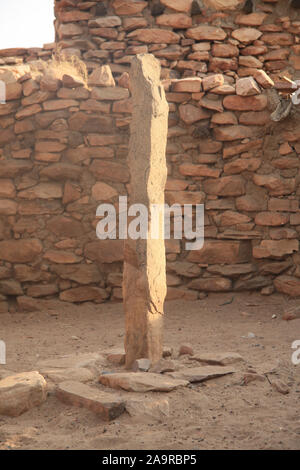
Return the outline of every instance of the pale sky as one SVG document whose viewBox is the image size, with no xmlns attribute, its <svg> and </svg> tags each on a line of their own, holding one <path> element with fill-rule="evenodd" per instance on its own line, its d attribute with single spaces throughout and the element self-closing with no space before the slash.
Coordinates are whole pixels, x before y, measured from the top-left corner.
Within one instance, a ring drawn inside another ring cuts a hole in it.
<svg viewBox="0 0 300 470">
<path fill-rule="evenodd" d="M 54 42 L 55 35 L 53 22 L 54 20 L 54 0 L 0 0 L 0 50 L 8 48 L 22 47 L 26 48 L 31 47 L 40 47 L 44 44 Z"/>
</svg>

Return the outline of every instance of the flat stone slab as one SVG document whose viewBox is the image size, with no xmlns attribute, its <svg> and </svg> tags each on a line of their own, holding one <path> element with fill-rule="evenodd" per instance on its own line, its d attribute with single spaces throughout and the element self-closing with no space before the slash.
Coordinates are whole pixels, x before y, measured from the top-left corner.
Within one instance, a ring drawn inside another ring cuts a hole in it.
<svg viewBox="0 0 300 470">
<path fill-rule="evenodd" d="M 200 382 L 211 379 L 234 373 L 235 369 L 229 367 L 217 366 L 202 366 L 204 367 L 188 368 L 184 369 L 177 372 L 173 372 L 166 374 L 175 379 L 183 380 L 187 381 L 191 383 L 196 382 Z"/>
<path fill-rule="evenodd" d="M 76 368 L 70 368 L 62 369 L 58 368 L 48 369 L 40 369 L 40 372 L 45 378 L 49 379 L 55 383 L 59 383 L 67 381 L 74 381 L 84 383 L 91 381 L 97 378 L 97 373 L 90 370 L 82 367 Z"/>
<path fill-rule="evenodd" d="M 234 352 L 219 352 L 221 353 L 215 352 L 217 353 L 203 353 L 190 357 L 191 360 L 194 360 L 207 365 L 217 365 L 224 366 L 244 361 L 243 357 L 239 354 Z"/>
<path fill-rule="evenodd" d="M 180 378 L 174 378 L 151 373 L 139 372 L 123 372 L 119 373 L 103 374 L 99 376 L 99 382 L 114 389 L 122 389 L 127 391 L 140 392 L 156 391 L 163 392 L 169 392 L 179 387 L 188 385 L 188 381 Z"/>
<path fill-rule="evenodd" d="M 40 370 L 53 369 L 63 369 L 86 368 L 96 368 L 102 365 L 104 365 L 105 361 L 102 355 L 98 353 L 83 353 L 76 355 L 77 354 L 63 356 L 39 361 L 37 366 Z"/>
<path fill-rule="evenodd" d="M 136 399 L 135 397 L 127 400 L 125 406 L 127 411 L 131 417 L 144 417 L 148 418 L 152 420 L 159 421 L 163 420 L 169 416 L 169 401 L 167 397 L 153 397 L 149 398 L 145 397 L 141 398 L 137 397 Z"/>
<path fill-rule="evenodd" d="M 123 399 L 110 393 L 104 392 L 93 387 L 74 381 L 67 381 L 59 384 L 56 390 L 56 395 L 59 400 L 66 404 L 78 407 L 82 407 L 86 408 L 100 416 L 104 421 L 110 421 L 116 418 L 124 412 L 125 408 L 125 403 Z"/>
<path fill-rule="evenodd" d="M 34 407 L 39 405 L 47 399 L 47 384 L 43 376 L 36 371 L 29 372 L 21 373 L 9 376 L 0 381 L 0 415 L 17 416 Z"/>
</svg>

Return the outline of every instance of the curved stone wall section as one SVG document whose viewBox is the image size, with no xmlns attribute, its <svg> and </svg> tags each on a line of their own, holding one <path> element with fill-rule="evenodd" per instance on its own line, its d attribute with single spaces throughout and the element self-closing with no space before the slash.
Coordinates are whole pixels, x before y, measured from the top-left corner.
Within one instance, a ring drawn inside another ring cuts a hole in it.
<svg viewBox="0 0 300 470">
<path fill-rule="evenodd" d="M 298 108 L 294 106 L 288 118 L 278 123 L 269 119 L 279 100 L 273 88 L 274 81 L 283 81 L 283 76 L 298 79 L 300 67 L 298 37 L 300 26 L 297 9 L 289 9 L 280 1 L 256 2 L 255 12 L 245 14 L 243 1 L 239 10 L 217 11 L 207 8 L 208 2 L 182 0 L 145 2 L 141 1 L 80 2 L 62 0 L 56 3 L 57 18 L 56 27 L 59 45 L 69 54 L 81 56 L 90 71 L 88 87 L 67 74 L 58 80 L 48 74 L 32 74 L 28 52 L 12 57 L 9 51 L 1 52 L 0 79 L 7 82 L 7 103 L 0 105 L 0 311 L 7 311 L 10 300 L 16 297 L 20 308 L 31 309 L 43 299 L 59 296 L 62 300 L 70 302 L 121 300 L 123 241 L 96 240 L 96 207 L 102 202 L 112 201 L 117 206 L 118 196 L 127 194 L 129 175 L 126 163 L 131 107 L 128 74 L 131 56 L 140 52 L 151 52 L 161 60 L 163 78 L 170 109 L 167 154 L 169 175 L 166 190 L 167 203 L 205 203 L 205 245 L 201 251 L 184 252 L 184 241 L 174 240 L 167 241 L 168 298 L 196 299 L 211 291 L 233 291 L 259 289 L 266 295 L 276 290 L 292 296 L 300 296 L 299 213 L 299 177 L 300 129 Z M 23 58 L 26 64 L 17 67 L 15 58 Z"/>
</svg>

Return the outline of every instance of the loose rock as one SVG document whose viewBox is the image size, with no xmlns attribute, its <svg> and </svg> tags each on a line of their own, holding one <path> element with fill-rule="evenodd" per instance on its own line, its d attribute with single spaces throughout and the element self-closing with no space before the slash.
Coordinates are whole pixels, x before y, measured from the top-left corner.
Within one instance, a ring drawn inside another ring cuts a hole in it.
<svg viewBox="0 0 300 470">
<path fill-rule="evenodd" d="M 36 370 L 31 372 L 26 372 L 8 376 L 0 381 L 0 415 L 17 416 L 34 407 L 38 406 L 46 400 L 47 396 L 47 384 L 44 378 Z"/>
<path fill-rule="evenodd" d="M 151 365 L 151 361 L 149 359 L 145 358 L 143 358 L 135 360 L 132 366 L 132 370 L 135 372 L 141 371 L 142 372 L 148 372 L 148 369 L 149 371 Z"/>
<path fill-rule="evenodd" d="M 153 397 L 149 398 L 143 397 L 145 398 L 131 398 L 126 400 L 125 404 L 126 410 L 130 416 L 134 418 L 139 417 L 146 418 L 157 421 L 162 421 L 169 416 L 170 411 L 169 402 L 168 398 L 164 397 L 158 397 L 160 398 Z"/>
</svg>

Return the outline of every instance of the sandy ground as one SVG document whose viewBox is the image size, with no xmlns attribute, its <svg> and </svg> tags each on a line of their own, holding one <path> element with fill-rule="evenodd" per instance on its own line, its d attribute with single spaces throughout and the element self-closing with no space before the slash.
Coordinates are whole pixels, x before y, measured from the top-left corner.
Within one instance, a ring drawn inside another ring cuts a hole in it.
<svg viewBox="0 0 300 470">
<path fill-rule="evenodd" d="M 39 407 L 31 410 L 16 418 L 0 417 L 0 449 L 164 449 L 201 449 L 300 449 L 300 367 L 291 363 L 291 345 L 294 340 L 300 340 L 300 319 L 287 322 L 281 319 L 282 311 L 300 302 L 277 295 L 263 297 L 258 293 L 248 294 L 235 294 L 232 304 L 220 305 L 232 298 L 232 294 L 216 294 L 196 302 L 170 302 L 166 303 L 165 328 L 165 345 L 173 347 L 176 353 L 180 344 L 190 342 L 196 352 L 232 351 L 240 353 L 246 361 L 235 374 L 179 389 L 167 394 L 170 402 L 170 417 L 157 422 L 148 419 L 132 418 L 126 413 L 110 423 L 105 423 L 88 410 L 74 408 L 61 403 L 52 395 Z M 0 315 L 0 338 L 7 343 L 7 365 L 1 367 L 18 372 L 34 370 L 38 360 L 79 352 L 93 352 L 123 345 L 124 333 L 122 304 L 85 305 L 81 306 L 58 303 L 56 310 L 25 314 L 16 313 Z M 241 379 L 246 369 L 251 365 L 258 370 L 267 370 L 270 365 L 277 363 L 276 374 L 268 374 L 268 380 L 252 382 L 245 386 Z M 278 377 L 289 386 L 290 393 L 284 396 L 270 385 Z M 188 367 L 200 365 L 185 358 L 181 359 L 182 365 Z M 256 338 L 247 338 L 248 332 L 254 333 Z"/>
</svg>

